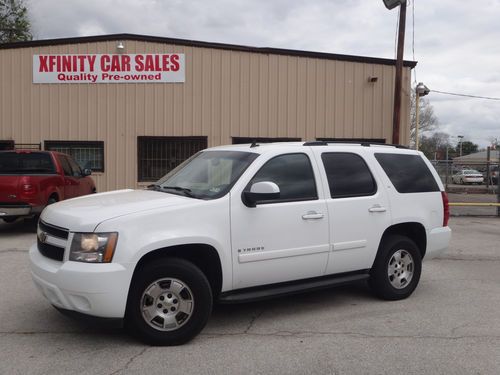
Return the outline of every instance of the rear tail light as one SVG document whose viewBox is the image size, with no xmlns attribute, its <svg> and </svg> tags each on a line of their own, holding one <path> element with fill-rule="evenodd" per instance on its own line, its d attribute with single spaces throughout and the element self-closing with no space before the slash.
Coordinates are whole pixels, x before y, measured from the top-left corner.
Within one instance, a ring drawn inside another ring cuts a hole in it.
<svg viewBox="0 0 500 375">
<path fill-rule="evenodd" d="M 446 192 L 442 191 L 441 193 L 442 197 L 444 213 L 443 218 L 443 227 L 449 226 L 448 225 L 449 218 L 450 214 L 449 207 L 449 202 L 448 197 Z"/>
</svg>

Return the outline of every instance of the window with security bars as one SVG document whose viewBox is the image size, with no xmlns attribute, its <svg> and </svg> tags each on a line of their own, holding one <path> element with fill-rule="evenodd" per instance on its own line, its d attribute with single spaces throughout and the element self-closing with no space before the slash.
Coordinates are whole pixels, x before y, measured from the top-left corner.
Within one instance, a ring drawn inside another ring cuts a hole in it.
<svg viewBox="0 0 500 375">
<path fill-rule="evenodd" d="M 69 155 L 84 169 L 90 169 L 94 172 L 104 172 L 104 141 L 45 141 L 45 150 L 61 152 Z"/>
<path fill-rule="evenodd" d="M 207 148 L 207 137 L 158 137 L 140 136 L 138 139 L 138 182 L 156 181 L 184 161 L 199 151 L 203 149 Z"/>
</svg>

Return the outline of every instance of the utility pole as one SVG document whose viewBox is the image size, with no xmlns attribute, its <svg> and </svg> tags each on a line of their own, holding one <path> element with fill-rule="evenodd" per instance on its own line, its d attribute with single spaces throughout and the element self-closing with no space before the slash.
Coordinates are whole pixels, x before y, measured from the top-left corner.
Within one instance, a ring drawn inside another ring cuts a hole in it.
<svg viewBox="0 0 500 375">
<path fill-rule="evenodd" d="M 400 135 L 399 137 L 400 130 L 401 108 L 402 80 L 404 47 L 406 15 L 406 0 L 401 0 L 399 8 L 400 8 L 398 39 L 397 51 L 396 68 L 395 78 L 394 99 L 393 126 L 393 133 L 392 144 L 400 144 Z"/>
</svg>

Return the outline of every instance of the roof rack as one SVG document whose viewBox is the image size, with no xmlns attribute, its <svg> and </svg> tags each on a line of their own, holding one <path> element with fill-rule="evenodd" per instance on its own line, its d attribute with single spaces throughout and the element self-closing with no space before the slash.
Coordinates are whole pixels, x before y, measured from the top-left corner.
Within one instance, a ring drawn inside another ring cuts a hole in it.
<svg viewBox="0 0 500 375">
<path fill-rule="evenodd" d="M 358 144 L 365 147 L 369 147 L 373 145 L 387 146 L 391 146 L 396 148 L 405 149 L 409 149 L 409 147 L 402 145 L 394 144 L 390 144 L 378 142 L 357 141 L 353 141 L 349 140 L 350 141 L 337 140 L 339 141 L 309 141 L 304 143 L 303 145 L 306 146 L 326 146 L 330 144 Z"/>
</svg>

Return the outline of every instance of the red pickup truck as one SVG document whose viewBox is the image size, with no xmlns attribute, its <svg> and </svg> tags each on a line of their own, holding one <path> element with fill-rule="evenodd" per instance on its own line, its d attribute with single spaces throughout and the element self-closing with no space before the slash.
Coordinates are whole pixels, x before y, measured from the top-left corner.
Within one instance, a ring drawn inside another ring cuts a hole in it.
<svg viewBox="0 0 500 375">
<path fill-rule="evenodd" d="M 0 151 L 0 218 L 7 222 L 13 222 L 18 218 L 39 215 L 45 206 L 63 200 L 96 192 L 94 181 L 89 176 L 92 172 L 88 169 L 82 170 L 72 157 L 62 153 L 51 151 L 33 151 L 17 150 L 15 151 Z"/>
</svg>

